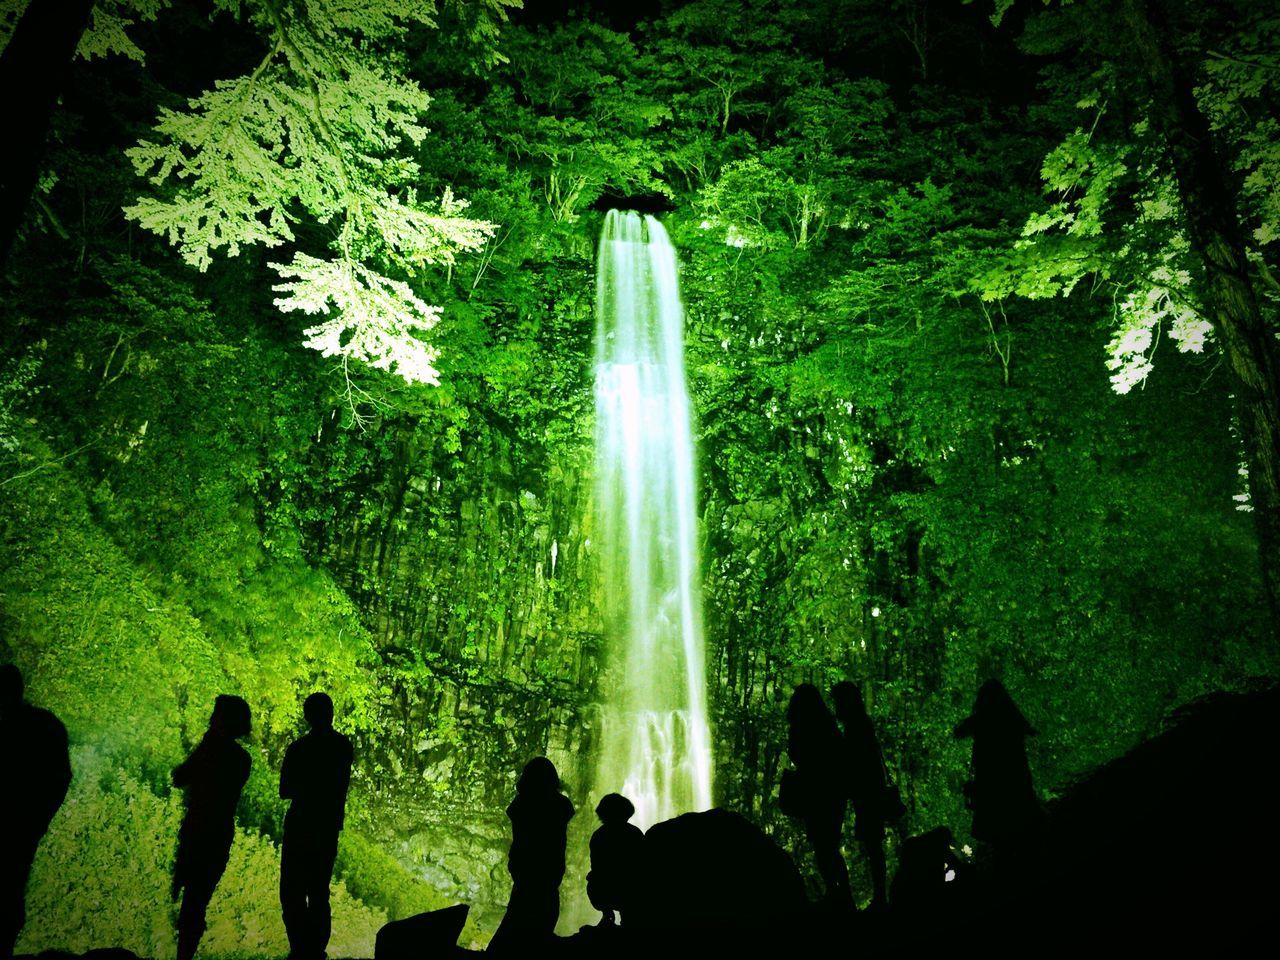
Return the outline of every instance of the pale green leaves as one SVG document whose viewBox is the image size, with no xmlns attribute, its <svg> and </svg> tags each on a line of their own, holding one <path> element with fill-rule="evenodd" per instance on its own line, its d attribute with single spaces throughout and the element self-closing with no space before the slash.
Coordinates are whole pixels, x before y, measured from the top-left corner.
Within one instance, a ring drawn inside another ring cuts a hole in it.
<svg viewBox="0 0 1280 960">
<path fill-rule="evenodd" d="M 92 11 L 89 26 L 78 44 L 77 55 L 85 59 L 115 55 L 121 55 L 141 63 L 144 59 L 144 51 L 128 36 L 128 30 L 138 22 L 154 20 L 161 11 L 170 5 L 171 0 L 97 0 Z"/>
<path fill-rule="evenodd" d="M 202 270 L 210 266 L 211 253 L 225 247 L 233 257 L 244 243 L 272 246 L 295 239 L 290 224 L 302 211 L 324 224 L 341 214 L 350 218 L 349 228 L 357 235 L 366 231 L 370 203 L 380 205 L 379 193 L 409 184 L 417 168 L 410 162 L 389 162 L 388 155 L 404 144 L 417 144 L 426 134 L 417 121 L 430 99 L 414 85 L 387 75 L 380 66 L 355 55 L 354 49 L 331 50 L 319 45 L 310 29 L 286 27 L 273 38 L 274 46 L 252 75 L 219 83 L 181 111 L 162 110 L 155 141 L 144 141 L 128 152 L 137 172 L 156 184 L 177 186 L 168 198 L 149 197 L 126 209 L 126 215 L 174 242 L 188 262 Z"/>
<path fill-rule="evenodd" d="M 324 261 L 299 252 L 291 264 L 271 264 L 287 281 L 273 288 L 284 295 L 274 302 L 284 311 L 300 310 L 305 313 L 331 315 L 325 321 L 304 331 L 306 346 L 319 350 L 323 355 L 353 359 L 395 373 L 410 383 L 438 384 L 438 373 L 433 365 L 438 352 L 415 336 L 432 328 L 439 318 L 440 308 L 426 304 L 414 294 L 408 284 L 379 275 L 358 262 L 347 260 Z"/>
<path fill-rule="evenodd" d="M 971 284 L 985 301 L 1015 295 L 1035 299 L 1071 295 L 1084 279 L 1089 281 L 1090 293 L 1106 292 L 1113 305 L 1114 333 L 1105 350 L 1112 388 L 1123 395 L 1142 383 L 1153 369 L 1152 356 L 1164 329 L 1182 352 L 1202 352 L 1213 329 L 1195 300 L 1188 264 L 1192 259 L 1182 225 L 1182 210 L 1175 183 L 1161 166 L 1159 146 L 1151 141 L 1149 124 L 1142 122 L 1130 125 L 1130 140 L 1106 142 L 1095 137 L 1097 118 L 1092 129 L 1078 128 L 1047 155 L 1040 171 L 1050 205 L 1028 216 L 1019 239 L 987 271 L 975 277 Z M 1095 92 L 1079 100 L 1077 107 L 1104 112 Z"/>
<path fill-rule="evenodd" d="M 439 310 L 421 303 L 407 281 L 424 266 L 453 264 L 457 252 L 478 249 L 495 227 L 459 215 L 466 205 L 447 192 L 438 202 L 420 203 L 415 189 L 420 169 L 410 153 L 427 135 L 420 121 L 431 98 L 396 70 L 395 43 L 409 24 L 434 25 L 435 3 L 427 0 L 312 0 L 305 4 L 283 0 L 217 0 L 222 8 L 243 9 L 264 34 L 266 53 L 251 75 L 219 82 L 181 110 L 164 109 L 152 135 L 128 152 L 136 170 L 159 189 L 125 209 L 126 216 L 174 243 L 188 263 L 204 271 L 219 251 L 235 257 L 246 245 L 272 247 L 298 242 L 298 224 L 329 225 L 331 261 L 298 251 L 289 265 L 274 265 L 287 282 L 276 289 L 290 294 L 276 301 L 282 309 L 329 314 L 324 324 L 307 331 L 308 346 L 398 373 L 410 382 L 436 383 L 432 350 L 416 337 L 435 323 Z"/>
<path fill-rule="evenodd" d="M 1163 326 L 1168 325 L 1170 338 L 1176 343 L 1180 352 L 1201 353 L 1213 329 L 1191 297 L 1191 275 L 1176 266 L 1177 259 L 1187 254 L 1187 242 L 1180 238 L 1165 251 L 1162 263 L 1153 270 L 1145 282 L 1135 287 L 1115 305 L 1116 331 L 1107 348 L 1107 364 L 1113 389 L 1122 395 L 1144 381 L 1153 368 L 1151 359 Z"/>
<path fill-rule="evenodd" d="M 1128 170 L 1124 160 L 1128 148 L 1119 146 L 1109 150 L 1102 149 L 1094 144 L 1090 133 L 1079 127 L 1065 141 L 1048 154 L 1040 172 L 1047 191 L 1065 198 L 1040 214 L 1032 214 L 1023 229 L 1024 238 L 1060 226 L 1070 236 L 1097 236 L 1103 232 L 1105 210 L 1117 184 Z"/>
</svg>

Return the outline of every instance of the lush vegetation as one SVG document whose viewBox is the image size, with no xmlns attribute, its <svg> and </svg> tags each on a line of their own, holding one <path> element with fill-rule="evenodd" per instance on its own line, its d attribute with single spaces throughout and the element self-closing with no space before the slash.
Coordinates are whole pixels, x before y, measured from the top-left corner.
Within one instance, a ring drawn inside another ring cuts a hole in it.
<svg viewBox="0 0 1280 960">
<path fill-rule="evenodd" d="M 1130 0 L 978 5 L 889 0 L 672 0 L 625 21 L 605 3 L 570 14 L 544 3 L 502 19 L 507 3 L 371 3 L 350 23 L 345 3 L 256 2 L 102 2 L 54 114 L 41 176 L 4 272 L 0 373 L 0 653 L 24 668 L 33 701 L 57 710 L 76 744 L 76 785 L 37 861 L 25 949 L 118 944 L 157 956 L 171 950 L 166 885 L 178 808 L 167 773 L 200 736 L 216 692 L 241 692 L 254 707 L 253 766 L 232 866 L 211 912 L 210 951 L 232 957 L 281 951 L 274 867 L 282 813 L 273 777 L 311 689 L 330 690 L 358 754 L 333 949 L 359 956 L 380 922 L 460 898 L 476 903 L 474 937 L 493 926 L 505 894 L 505 805 L 524 759 L 550 754 L 585 812 L 601 625 L 592 540 L 592 252 L 603 208 L 625 197 L 659 205 L 682 258 L 689 369 L 696 413 L 717 797 L 809 855 L 774 800 L 785 757 L 785 699 L 798 681 L 862 683 L 915 831 L 945 822 L 963 836 L 967 748 L 950 736 L 982 679 L 1001 677 L 1037 728 L 1032 765 L 1045 797 L 1157 729 L 1169 709 L 1209 689 L 1241 687 L 1280 670 L 1273 615 L 1277 504 L 1267 486 L 1266 375 L 1249 366 L 1247 306 L 1262 326 L 1260 370 L 1275 356 L 1279 23 L 1267 2 L 1161 3 L 1160 52 L 1183 73 L 1214 143 L 1239 264 L 1225 287 L 1196 195 L 1179 143 L 1186 115 L 1165 108 Z M 241 130 L 244 150 L 202 155 L 214 122 Z M 97 911 L 67 909 L 70 889 L 100 889 Z"/>
</svg>

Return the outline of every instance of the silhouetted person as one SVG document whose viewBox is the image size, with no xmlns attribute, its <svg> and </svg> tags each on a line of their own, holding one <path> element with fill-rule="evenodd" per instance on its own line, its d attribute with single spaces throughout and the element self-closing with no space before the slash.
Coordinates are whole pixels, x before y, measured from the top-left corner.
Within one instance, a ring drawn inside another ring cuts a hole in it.
<svg viewBox="0 0 1280 960">
<path fill-rule="evenodd" d="M 533 956 L 536 949 L 550 943 L 559 914 L 559 888 L 566 866 L 567 825 L 574 814 L 572 803 L 561 793 L 558 772 L 547 757 L 536 757 L 527 764 L 517 784 L 517 795 L 506 810 L 512 825 L 512 840 L 508 860 L 513 886 L 506 913 L 489 946 L 489 951 L 495 953 L 516 953 Z"/>
<path fill-rule="evenodd" d="M 622 923 L 626 923 L 627 910 L 632 906 L 638 877 L 643 867 L 644 835 L 640 828 L 628 822 L 635 812 L 634 804 L 622 795 L 613 793 L 603 796 L 595 810 L 602 825 L 593 833 L 590 842 L 590 871 L 587 876 L 587 893 L 591 904 L 603 913 L 603 924 L 614 924 L 614 910 L 618 911 Z"/>
<path fill-rule="evenodd" d="M 30 871 L 39 844 L 66 795 L 71 779 L 66 729 L 54 714 L 25 702 L 23 677 L 16 665 L 0 665 L 0 769 L 4 782 L 0 803 L 0 956 L 10 957 L 25 921 L 25 890 Z"/>
<path fill-rule="evenodd" d="M 179 833 L 172 888 L 175 900 L 182 891 L 182 902 L 177 922 L 177 960 L 192 960 L 205 929 L 206 909 L 226 867 L 234 837 L 236 807 L 250 771 L 250 756 L 235 740 L 250 733 L 250 707 L 243 698 L 231 695 L 217 696 L 207 732 L 190 756 L 172 772 L 175 786 L 185 789 L 185 814 Z"/>
<path fill-rule="evenodd" d="M 884 846 L 886 822 L 898 812 L 890 808 L 891 798 L 880 747 L 860 689 L 851 681 L 841 681 L 831 690 L 836 714 L 843 726 L 844 772 L 848 794 L 855 816 L 855 835 L 868 859 L 873 887 L 872 908 L 883 909 L 887 904 L 887 872 Z"/>
<path fill-rule="evenodd" d="M 342 827 L 353 756 L 350 739 L 333 729 L 334 704 L 324 692 L 312 693 L 304 703 L 304 716 L 311 730 L 290 745 L 283 760 L 279 796 L 292 801 L 284 822 L 280 886 L 282 913 L 293 960 L 323 960 L 331 933 L 330 884 Z"/>
<path fill-rule="evenodd" d="M 991 845 L 997 864 L 1018 856 L 1034 838 L 1044 816 L 1034 791 L 1025 748 L 1025 739 L 1036 734 L 999 680 L 989 680 L 980 687 L 971 715 L 954 728 L 956 738 L 972 738 L 972 780 L 965 785 L 966 801 L 973 814 L 971 832 L 974 837 Z"/>
<path fill-rule="evenodd" d="M 847 868 L 840 849 L 842 828 L 846 807 L 846 797 L 841 769 L 843 761 L 840 730 L 816 687 L 806 682 L 795 689 L 788 708 L 788 753 L 795 769 L 789 778 L 790 801 L 786 804 L 792 814 L 801 818 L 830 902 L 842 904 L 851 900 Z"/>
<path fill-rule="evenodd" d="M 926 833 L 906 839 L 897 848 L 898 865 L 891 887 L 891 904 L 896 915 L 911 921 L 922 919 L 938 922 L 946 909 L 954 910 L 960 901 L 957 890 L 965 886 L 966 865 L 952 850 L 953 838 L 949 828 L 939 827 Z"/>
</svg>

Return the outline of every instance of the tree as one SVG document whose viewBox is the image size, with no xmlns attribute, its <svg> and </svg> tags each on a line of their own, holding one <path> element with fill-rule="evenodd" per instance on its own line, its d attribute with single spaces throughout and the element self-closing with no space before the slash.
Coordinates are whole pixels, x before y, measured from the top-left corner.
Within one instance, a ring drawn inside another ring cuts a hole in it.
<svg viewBox="0 0 1280 960">
<path fill-rule="evenodd" d="M 1234 375 L 1238 421 L 1268 600 L 1274 620 L 1280 619 L 1280 371 L 1274 333 L 1256 294 L 1252 273 L 1270 274 L 1260 253 L 1250 257 L 1244 241 L 1247 218 L 1223 152 L 1240 148 L 1215 136 L 1205 105 L 1198 99 L 1194 73 L 1206 27 L 1194 22 L 1195 12 L 1167 2 L 1157 11 L 1145 0 L 1117 0 L 1125 31 L 1111 30 L 1110 2 L 1068 3 L 1032 18 L 1023 44 L 1033 53 L 1055 53 L 1077 48 L 1082 55 L 1068 66 L 1053 64 L 1043 70 L 1057 96 L 1095 114 L 1089 128 L 1077 127 L 1046 159 L 1042 173 L 1054 204 L 1026 220 L 1024 239 L 974 282 L 983 297 L 1069 295 L 1086 276 L 1112 287 L 1119 327 L 1110 347 L 1113 382 L 1122 393 L 1143 380 L 1151 368 L 1150 356 L 1164 323 L 1183 351 L 1200 351 L 1210 333 L 1220 341 Z M 1251 4 L 1242 3 L 1235 21 L 1217 29 L 1229 42 L 1275 28 L 1273 15 L 1250 24 Z M 997 20 L 1010 4 L 997 3 Z M 1253 160 L 1265 170 L 1266 154 Z M 1169 23 L 1183 25 L 1178 36 Z"/>
<path fill-rule="evenodd" d="M 36 0 L 18 15 L 19 3 L 7 3 L 3 12 L 3 27 L 12 29 L 0 58 L 0 101 L 8 105 L 6 124 L 8 148 L 0 152 L 0 270 L 3 268 L 38 176 L 51 113 L 64 81 L 67 68 L 89 18 L 94 0 L 75 0 L 69 4 L 51 0 Z"/>
<path fill-rule="evenodd" d="M 136 170 L 158 188 L 126 208 L 126 216 L 177 245 L 186 261 L 203 271 L 220 249 L 234 257 L 245 246 L 297 245 L 289 262 L 271 264 L 280 276 L 278 307 L 323 317 L 305 332 L 305 344 L 325 354 L 395 372 L 408 382 L 436 383 L 435 350 L 419 337 L 439 319 L 440 309 L 421 300 L 409 282 L 424 266 L 451 265 L 459 252 L 479 249 L 495 225 L 461 216 L 466 204 L 446 188 L 438 198 L 419 198 L 414 186 L 418 168 L 408 152 L 427 135 L 420 121 L 431 98 L 397 69 L 403 57 L 398 48 L 412 26 L 435 26 L 435 0 L 247 0 L 210 0 L 215 11 L 244 17 L 265 41 L 264 55 L 249 75 L 221 81 L 181 109 L 163 108 L 153 134 L 128 152 Z M 84 55 L 118 52 L 141 58 L 124 30 L 137 16 L 153 17 L 167 0 L 117 0 L 95 17 L 95 31 L 85 43 L 73 23 L 66 22 L 45 59 L 63 65 L 78 41 Z M 518 0 L 479 0 L 469 29 L 486 37 Z M 19 30 L 5 57 L 10 93 L 22 83 L 32 58 Z M 6 209 L 22 210 L 35 175 L 31 172 L 3 180 Z M 324 257 L 303 249 L 294 229 L 305 220 L 329 232 Z M 54 5 L 34 3 L 23 23 Z"/>
</svg>

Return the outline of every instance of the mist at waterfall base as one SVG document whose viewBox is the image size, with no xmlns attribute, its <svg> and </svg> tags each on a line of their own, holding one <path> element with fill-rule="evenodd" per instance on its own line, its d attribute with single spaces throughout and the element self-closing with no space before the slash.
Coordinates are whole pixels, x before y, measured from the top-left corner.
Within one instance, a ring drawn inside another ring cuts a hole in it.
<svg viewBox="0 0 1280 960">
<path fill-rule="evenodd" d="M 637 807 L 632 821 L 643 829 L 681 813 L 710 808 L 712 787 L 710 737 L 707 717 L 690 409 L 683 360 L 683 317 L 675 252 L 661 223 L 655 217 L 613 210 L 606 215 L 597 262 L 596 399 L 597 548 L 603 577 L 607 639 L 601 725 L 593 797 L 619 791 Z"/>
</svg>

